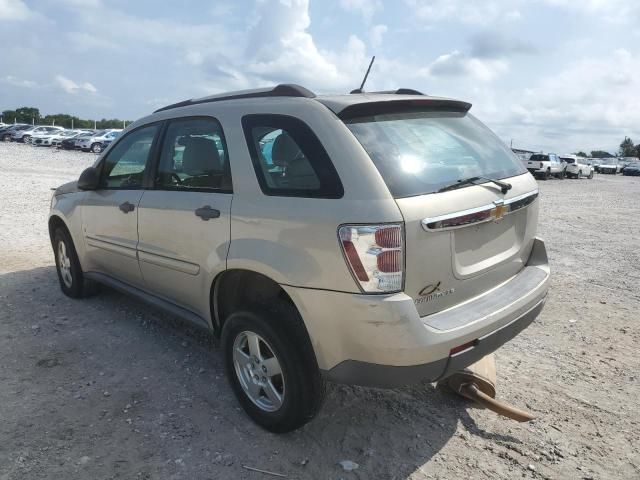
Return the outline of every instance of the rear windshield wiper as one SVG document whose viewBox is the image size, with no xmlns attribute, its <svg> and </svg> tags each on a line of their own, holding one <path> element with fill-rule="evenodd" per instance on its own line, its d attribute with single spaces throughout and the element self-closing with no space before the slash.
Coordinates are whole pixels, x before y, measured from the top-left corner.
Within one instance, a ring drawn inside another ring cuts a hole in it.
<svg viewBox="0 0 640 480">
<path fill-rule="evenodd" d="M 454 183 L 440 188 L 437 192 L 439 193 L 460 188 L 471 184 L 476 185 L 481 185 L 488 182 L 494 183 L 495 185 L 499 186 L 503 194 L 507 193 L 513 186 L 509 183 L 498 180 L 480 176 L 475 176 L 466 179 L 458 180 Z"/>
</svg>

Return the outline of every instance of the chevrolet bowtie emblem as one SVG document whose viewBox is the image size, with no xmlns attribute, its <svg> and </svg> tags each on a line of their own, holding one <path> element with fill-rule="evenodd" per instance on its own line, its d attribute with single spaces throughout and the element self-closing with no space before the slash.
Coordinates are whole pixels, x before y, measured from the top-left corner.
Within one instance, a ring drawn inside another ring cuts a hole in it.
<svg viewBox="0 0 640 480">
<path fill-rule="evenodd" d="M 491 211 L 490 214 L 494 221 L 498 221 L 502 219 L 508 211 L 508 206 L 504 206 L 504 201 L 500 200 L 497 200 L 493 202 L 495 206 Z"/>
</svg>

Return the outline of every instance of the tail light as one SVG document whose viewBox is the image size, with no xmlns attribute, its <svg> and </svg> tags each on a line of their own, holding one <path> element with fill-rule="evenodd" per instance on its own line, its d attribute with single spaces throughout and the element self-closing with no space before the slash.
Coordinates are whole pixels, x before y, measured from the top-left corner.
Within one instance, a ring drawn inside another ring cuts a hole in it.
<svg viewBox="0 0 640 480">
<path fill-rule="evenodd" d="M 362 291 L 366 293 L 392 293 L 403 290 L 404 270 L 404 242 L 402 224 L 386 225 L 344 225 L 339 228 L 338 234 L 345 259 L 354 277 L 357 281 Z"/>
</svg>

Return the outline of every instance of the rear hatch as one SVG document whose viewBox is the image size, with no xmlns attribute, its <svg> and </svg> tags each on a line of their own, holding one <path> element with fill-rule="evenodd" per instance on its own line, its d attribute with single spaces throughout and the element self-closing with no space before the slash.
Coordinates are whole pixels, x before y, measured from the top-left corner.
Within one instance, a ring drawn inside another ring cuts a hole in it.
<svg viewBox="0 0 640 480">
<path fill-rule="evenodd" d="M 462 303 L 507 281 L 523 268 L 530 254 L 537 227 L 538 194 L 537 185 L 520 160 L 487 128 L 464 109 L 457 108 L 457 103 L 452 110 L 403 110 L 346 119 L 345 123 L 367 151 L 393 196 L 405 220 L 405 292 L 413 298 L 420 315 L 425 316 Z"/>
<path fill-rule="evenodd" d="M 542 162 L 547 162 L 549 161 L 549 157 L 548 155 L 540 154 L 534 154 L 528 159 L 527 164 L 527 168 L 532 169 L 539 169 L 544 167 L 541 163 Z"/>
</svg>

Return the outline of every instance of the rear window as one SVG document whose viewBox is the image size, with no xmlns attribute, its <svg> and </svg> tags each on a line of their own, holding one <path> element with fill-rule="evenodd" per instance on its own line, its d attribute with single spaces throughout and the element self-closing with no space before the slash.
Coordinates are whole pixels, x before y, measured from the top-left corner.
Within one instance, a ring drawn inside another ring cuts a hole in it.
<svg viewBox="0 0 640 480">
<path fill-rule="evenodd" d="M 437 192 L 441 188 L 471 177 L 487 177 L 497 179 L 512 177 L 527 172 L 522 162 L 484 125 L 468 113 L 442 112 L 415 112 L 391 113 L 353 119 L 346 122 L 347 126 L 366 150 L 395 198 L 409 197 Z"/>
<path fill-rule="evenodd" d="M 530 157 L 530 161 L 549 161 L 549 155 L 535 154 Z"/>
<path fill-rule="evenodd" d="M 561 157 L 559 158 L 569 164 L 571 164 L 575 163 L 575 159 L 571 158 L 563 157 Z"/>
</svg>

